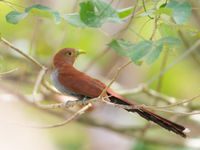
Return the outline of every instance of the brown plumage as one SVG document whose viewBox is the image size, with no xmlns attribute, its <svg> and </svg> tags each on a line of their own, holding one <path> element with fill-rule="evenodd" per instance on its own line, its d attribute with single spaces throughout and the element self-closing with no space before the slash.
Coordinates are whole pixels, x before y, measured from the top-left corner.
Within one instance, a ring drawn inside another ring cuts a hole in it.
<svg viewBox="0 0 200 150">
<path fill-rule="evenodd" d="M 81 51 L 81 52 L 71 48 L 65 48 L 61 50 L 54 56 L 53 65 L 54 63 L 54 71 L 52 75 L 52 80 L 57 89 L 61 91 L 62 92 L 73 95 L 79 98 L 80 99 L 85 97 L 87 98 L 91 98 L 98 97 L 102 92 L 105 89 L 106 85 L 100 81 L 96 79 L 92 78 L 84 73 L 79 71 L 73 67 L 74 62 L 78 55 L 84 52 Z M 186 137 L 186 134 L 184 132 L 186 128 L 181 125 L 177 124 L 162 117 L 156 114 L 145 109 L 141 108 L 142 109 L 136 109 L 128 110 L 126 111 L 134 112 L 138 113 L 140 116 L 157 124 L 164 128 L 177 134 L 183 137 Z M 110 89 L 108 89 L 106 93 L 109 97 L 110 102 L 117 104 L 130 105 L 135 106 L 138 105 L 130 101 L 119 95 Z"/>
</svg>

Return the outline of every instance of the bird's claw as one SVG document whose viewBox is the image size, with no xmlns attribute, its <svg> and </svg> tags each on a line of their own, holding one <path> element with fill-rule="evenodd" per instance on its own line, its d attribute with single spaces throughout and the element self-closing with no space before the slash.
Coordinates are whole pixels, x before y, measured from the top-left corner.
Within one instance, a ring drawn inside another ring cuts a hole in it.
<svg viewBox="0 0 200 150">
<path fill-rule="evenodd" d="M 82 103 L 80 104 L 85 105 L 85 100 L 88 98 L 84 97 L 83 99 L 79 100 L 72 101 L 70 100 L 66 101 L 65 106 L 65 108 L 68 108 L 77 104 L 78 104 Z"/>
<path fill-rule="evenodd" d="M 71 106 L 73 106 L 71 105 L 75 102 L 74 101 L 68 100 L 67 102 L 66 100 L 65 107 L 65 108 L 69 108 Z"/>
</svg>

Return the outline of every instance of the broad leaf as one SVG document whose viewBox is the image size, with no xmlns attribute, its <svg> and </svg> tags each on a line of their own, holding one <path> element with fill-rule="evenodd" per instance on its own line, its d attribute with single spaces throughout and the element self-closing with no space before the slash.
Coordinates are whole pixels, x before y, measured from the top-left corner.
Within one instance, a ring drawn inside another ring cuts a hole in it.
<svg viewBox="0 0 200 150">
<path fill-rule="evenodd" d="M 12 24 L 16 24 L 20 21 L 24 19 L 28 14 L 29 13 L 23 13 L 16 11 L 12 11 L 6 15 L 6 19 L 7 21 L 8 22 Z"/>
<path fill-rule="evenodd" d="M 81 2 L 80 5 L 81 9 L 80 10 L 80 18 L 86 25 L 90 27 L 94 27 L 96 28 L 101 27 L 104 23 L 108 22 L 113 23 L 123 23 L 123 22 L 119 17 L 117 11 L 111 7 L 108 3 L 100 1 L 101 0 L 90 0 L 86 2 Z"/>
<path fill-rule="evenodd" d="M 177 37 L 177 33 L 176 28 L 170 25 L 163 23 L 158 26 L 159 33 L 160 33 L 162 37 L 169 37 L 169 36 L 173 37 Z"/>
<path fill-rule="evenodd" d="M 123 40 L 114 40 L 110 43 L 108 45 L 113 48 L 116 52 L 117 53 L 122 56 L 129 57 L 136 65 L 140 65 L 144 60 L 149 65 L 153 63 L 157 60 L 160 55 L 160 54 L 162 51 L 164 44 L 166 44 L 170 46 L 175 46 L 179 44 L 180 44 L 180 40 L 174 37 L 166 37 L 154 42 L 149 40 L 145 40 L 141 41 L 136 44 L 135 45 L 130 42 Z"/>
<path fill-rule="evenodd" d="M 164 8 L 162 7 L 157 10 L 156 11 L 157 14 L 165 14 L 171 16 L 173 15 L 173 9 L 169 8 Z"/>
<path fill-rule="evenodd" d="M 57 25 L 58 24 L 60 23 L 60 14 L 56 11 L 48 7 L 38 4 L 34 5 L 33 5 L 25 9 L 25 13 L 24 13 L 17 11 L 12 11 L 6 15 L 6 18 L 7 22 L 11 23 L 12 24 L 16 24 L 20 21 L 24 19 L 24 18 L 28 16 L 29 12 L 30 13 L 37 16 L 51 18 L 53 17 Z"/>
<path fill-rule="evenodd" d="M 80 18 L 80 15 L 77 13 L 73 13 L 75 14 L 68 14 L 62 15 L 62 18 L 64 18 L 64 20 L 68 22 L 70 24 L 74 26 L 85 28 L 83 27 L 87 27 L 87 25 L 82 22 Z"/>
<path fill-rule="evenodd" d="M 50 18 L 53 17 L 57 25 L 58 24 L 60 23 L 60 14 L 58 13 L 59 12 L 51 8 L 38 4 L 35 5 L 33 5 L 25 9 L 25 12 L 28 13 L 30 12 L 31 13 L 37 16 Z"/>
<path fill-rule="evenodd" d="M 145 56 L 151 51 L 153 46 L 153 42 L 149 40 L 145 40 L 143 41 L 142 41 L 133 46 L 133 47 L 134 48 L 130 49 L 129 54 L 130 59 L 136 64 L 139 65 L 141 64 L 141 61 L 145 60 L 143 59 L 144 57 Z"/>
<path fill-rule="evenodd" d="M 181 43 L 181 42 L 178 38 L 172 37 L 165 37 L 155 42 L 155 44 L 160 45 L 168 44 L 166 45 L 170 46 L 174 46 L 182 44 Z"/>
<path fill-rule="evenodd" d="M 176 23 L 180 25 L 186 22 L 186 20 L 190 17 L 191 13 L 191 6 L 188 2 L 184 2 L 172 1 L 173 2 L 169 2 L 166 6 L 166 8 L 170 8 L 173 9 L 173 17 Z"/>
<path fill-rule="evenodd" d="M 115 52 L 122 56 L 124 56 L 128 57 L 129 55 L 129 49 L 134 46 L 131 42 L 123 40 L 123 39 L 119 40 L 112 40 L 112 42 L 107 45 L 109 46 L 115 50 Z"/>
<path fill-rule="evenodd" d="M 117 11 L 119 18 L 124 18 L 130 15 L 131 15 L 132 11 L 133 11 L 133 7 L 129 7 L 127 8 L 126 8 L 118 10 Z"/>
</svg>

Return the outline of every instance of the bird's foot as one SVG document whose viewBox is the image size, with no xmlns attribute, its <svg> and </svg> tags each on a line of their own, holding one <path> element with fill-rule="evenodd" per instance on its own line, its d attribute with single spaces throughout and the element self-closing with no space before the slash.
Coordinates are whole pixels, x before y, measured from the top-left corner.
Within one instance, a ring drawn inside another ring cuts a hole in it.
<svg viewBox="0 0 200 150">
<path fill-rule="evenodd" d="M 85 96 L 84 98 L 80 100 L 83 106 L 84 104 L 85 106 L 85 101 L 87 98 Z"/>
<path fill-rule="evenodd" d="M 77 100 L 75 101 L 69 100 L 65 102 L 65 108 L 67 108 L 71 107 L 75 105 L 76 101 L 79 101 Z"/>
<path fill-rule="evenodd" d="M 87 99 L 85 96 L 83 99 L 77 100 L 72 101 L 70 100 L 65 103 L 65 107 L 67 108 L 71 107 L 75 105 L 79 105 L 77 104 L 81 105 L 79 104 L 84 105 L 85 105 L 85 100 L 87 100 Z"/>
</svg>

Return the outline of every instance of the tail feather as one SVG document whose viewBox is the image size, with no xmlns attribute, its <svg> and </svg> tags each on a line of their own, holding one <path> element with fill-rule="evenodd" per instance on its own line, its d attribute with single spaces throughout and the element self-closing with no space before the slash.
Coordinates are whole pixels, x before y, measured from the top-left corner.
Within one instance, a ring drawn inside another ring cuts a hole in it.
<svg viewBox="0 0 200 150">
<path fill-rule="evenodd" d="M 184 133 L 184 129 L 186 132 L 186 128 L 181 125 L 175 123 L 160 116 L 156 114 L 145 109 L 131 109 L 126 111 L 135 112 L 139 114 L 139 115 L 147 120 L 152 121 L 157 124 L 164 128 L 177 134 L 183 137 L 186 137 L 186 134 Z M 112 97 L 109 97 L 109 98 L 112 103 L 126 105 L 131 105 L 133 106 L 137 104 L 135 104 L 122 97 L 117 95 L 117 94 L 112 91 L 112 94 L 111 92 L 107 92 L 107 94 Z"/>
<path fill-rule="evenodd" d="M 148 120 L 152 121 L 157 124 L 168 130 L 173 132 L 183 137 L 186 137 L 186 133 L 185 135 L 184 131 L 186 128 L 181 125 L 175 123 L 162 117 L 147 110 L 143 109 L 135 109 L 133 110 L 127 110 L 129 111 L 136 112 L 142 117 Z"/>
</svg>

